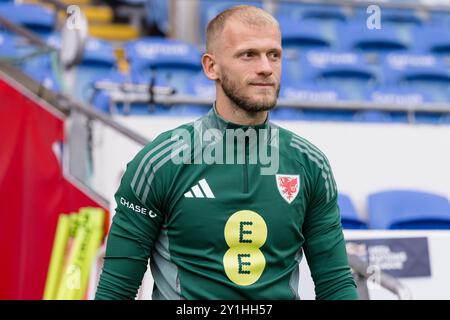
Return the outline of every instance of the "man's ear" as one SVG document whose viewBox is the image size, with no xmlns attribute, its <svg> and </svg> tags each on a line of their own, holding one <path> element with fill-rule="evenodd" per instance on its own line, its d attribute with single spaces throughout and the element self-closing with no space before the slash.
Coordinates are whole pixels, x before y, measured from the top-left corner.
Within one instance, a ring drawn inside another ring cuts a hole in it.
<svg viewBox="0 0 450 320">
<path fill-rule="evenodd" d="M 217 69 L 218 67 L 216 63 L 214 55 L 209 53 L 205 53 L 202 57 L 202 64 L 203 70 L 208 79 L 212 80 L 216 80 L 219 78 Z"/>
</svg>

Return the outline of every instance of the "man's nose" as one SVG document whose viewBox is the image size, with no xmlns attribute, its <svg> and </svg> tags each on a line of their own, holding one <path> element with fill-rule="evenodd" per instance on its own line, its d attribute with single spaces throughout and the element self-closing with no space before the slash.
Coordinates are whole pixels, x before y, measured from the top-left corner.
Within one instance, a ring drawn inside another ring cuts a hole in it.
<svg viewBox="0 0 450 320">
<path fill-rule="evenodd" d="M 257 73 L 263 75 L 267 77 L 271 75 L 272 75 L 273 71 L 272 65 L 267 56 L 264 55 L 263 54 L 259 60 L 258 66 Z"/>
</svg>

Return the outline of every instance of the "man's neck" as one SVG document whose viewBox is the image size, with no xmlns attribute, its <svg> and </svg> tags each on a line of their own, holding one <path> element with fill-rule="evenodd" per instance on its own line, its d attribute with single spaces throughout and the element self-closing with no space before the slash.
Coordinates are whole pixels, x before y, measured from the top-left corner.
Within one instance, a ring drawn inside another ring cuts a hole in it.
<svg viewBox="0 0 450 320">
<path fill-rule="evenodd" d="M 268 115 L 268 111 L 250 112 L 236 106 L 221 102 L 216 101 L 216 112 L 225 120 L 232 123 L 240 125 L 258 125 L 263 124 L 266 120 Z"/>
</svg>

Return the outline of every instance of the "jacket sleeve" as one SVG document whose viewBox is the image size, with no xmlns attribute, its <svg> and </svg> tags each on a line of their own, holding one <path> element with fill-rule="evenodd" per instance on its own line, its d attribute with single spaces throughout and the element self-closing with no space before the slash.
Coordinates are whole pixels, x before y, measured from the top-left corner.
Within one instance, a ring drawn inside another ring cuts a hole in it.
<svg viewBox="0 0 450 320">
<path fill-rule="evenodd" d="M 354 282 L 348 262 L 342 229 L 339 208 L 337 202 L 337 190 L 331 169 L 326 158 L 315 174 L 312 184 L 312 190 L 303 227 L 303 232 L 305 239 L 304 247 L 303 247 L 315 286 L 316 299 L 358 299 L 355 282 Z"/>
<path fill-rule="evenodd" d="M 115 299 L 135 299 L 137 291 L 141 284 L 143 276 L 146 271 L 150 254 L 164 219 L 161 207 L 161 185 L 157 177 L 153 177 L 154 174 L 152 164 L 145 158 L 145 148 L 127 165 L 127 169 L 122 178 L 120 186 L 115 195 L 116 210 L 108 236 L 103 268 L 97 289 L 95 299 Z"/>
</svg>

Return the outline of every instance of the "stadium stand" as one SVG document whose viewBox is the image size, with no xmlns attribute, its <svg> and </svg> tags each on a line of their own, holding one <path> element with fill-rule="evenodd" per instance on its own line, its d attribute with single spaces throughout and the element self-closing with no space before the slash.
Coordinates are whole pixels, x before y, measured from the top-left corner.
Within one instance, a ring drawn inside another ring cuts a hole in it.
<svg viewBox="0 0 450 320">
<path fill-rule="evenodd" d="M 448 57 L 450 36 L 444 27 L 448 22 L 448 14 L 431 11 L 426 13 L 413 9 L 383 8 L 382 29 L 367 29 L 366 22 L 368 13 L 365 7 L 329 4 L 292 3 L 280 2 L 275 13 L 280 22 L 284 51 L 281 99 L 302 99 L 303 106 L 297 109 L 280 106 L 271 116 L 275 119 L 288 119 L 402 123 L 414 121 L 421 123 L 446 124 L 449 118 L 446 112 L 427 111 L 425 105 L 447 103 L 449 99 L 450 70 Z M 131 69 L 129 79 L 136 79 L 136 73 L 148 82 L 155 76 L 154 82 L 173 87 L 176 94 L 187 94 L 199 98 L 189 83 L 201 76 L 200 55 L 204 49 L 204 30 L 208 21 L 220 11 L 238 3 L 231 0 L 217 1 L 203 0 L 198 2 L 200 39 L 198 46 L 170 39 L 170 3 L 161 0 L 137 1 L 118 1 L 106 3 L 81 0 L 77 3 L 88 19 L 90 37 L 85 50 L 85 56 L 78 67 L 75 96 L 86 103 L 92 95 L 96 80 L 118 69 L 113 48 L 124 47 Z M 29 28 L 40 35 L 53 47 L 59 47 L 58 25 L 64 17 L 47 4 L 43 6 L 35 3 L 17 4 L 7 2 L 0 5 L 0 13 L 17 23 Z M 23 65 L 23 70 L 37 80 L 49 84 L 58 82 L 50 57 L 40 58 L 28 59 Z M 17 52 L 25 55 L 32 51 L 22 39 L 4 30 L 0 30 L 0 46 L 7 48 L 1 52 L 3 56 L 17 58 Z M 383 110 L 373 107 L 346 109 L 325 106 L 359 101 L 376 106 L 380 104 L 393 106 Z M 133 11 L 146 11 L 146 27 L 139 29 L 139 23 L 134 23 Z M 412 117 L 404 111 L 406 103 L 409 107 L 421 109 Z M 118 7 L 128 7 L 132 9 L 126 19 L 123 10 L 118 14 Z M 95 102 L 94 106 L 106 112 L 111 109 Z M 250 1 L 249 4 L 263 7 L 263 1 Z M 321 108 L 304 105 L 310 101 L 312 105 L 323 104 Z M 152 25 L 157 29 L 154 35 L 146 33 L 152 30 Z M 193 104 L 184 104 L 184 113 L 190 114 L 185 107 Z M 50 85 L 57 91 L 60 85 Z M 130 108 L 130 112 L 143 109 Z M 183 107 L 175 104 L 172 109 Z"/>
</svg>

